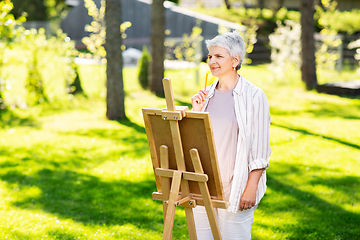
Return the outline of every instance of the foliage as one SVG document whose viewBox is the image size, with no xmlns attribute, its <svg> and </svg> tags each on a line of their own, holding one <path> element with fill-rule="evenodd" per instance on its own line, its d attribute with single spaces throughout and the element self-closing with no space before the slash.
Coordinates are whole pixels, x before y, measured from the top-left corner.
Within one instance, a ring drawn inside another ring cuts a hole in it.
<svg viewBox="0 0 360 240">
<path fill-rule="evenodd" d="M 360 66 L 360 38 L 356 40 L 351 42 L 352 43 L 349 43 L 348 47 L 349 49 L 353 49 L 356 48 L 356 52 L 354 56 L 354 57 L 358 62 Z M 358 68 L 358 71 L 360 75 L 360 68 Z"/>
<path fill-rule="evenodd" d="M 253 26 L 257 25 L 259 29 L 257 30 L 257 34 L 269 34 L 273 32 L 277 25 L 276 22 L 281 21 L 283 24 L 285 20 L 293 20 L 298 22 L 300 19 L 300 13 L 297 11 L 289 10 L 285 8 L 281 8 L 276 12 L 270 9 L 250 8 L 240 7 L 242 8 L 233 8 L 229 10 L 224 7 L 222 8 L 205 9 L 197 8 L 193 10 L 199 12 L 232 22 L 238 23 L 247 26 Z"/>
<path fill-rule="evenodd" d="M 84 94 L 84 91 L 82 87 L 81 82 L 77 65 L 74 62 L 73 64 L 72 62 L 71 67 L 74 71 L 75 76 L 74 81 L 70 84 L 69 89 L 69 93 L 72 94 Z"/>
<path fill-rule="evenodd" d="M 177 4 L 179 3 L 179 0 L 169 0 L 169 1 L 174 3 Z"/>
<path fill-rule="evenodd" d="M 13 4 L 10 0 L 0 1 L 0 117 L 1 119 L 1 114 L 4 109 L 6 109 L 3 93 L 8 86 L 6 78 L 3 73 L 2 69 L 4 62 L 4 53 L 9 44 L 12 40 L 17 31 L 16 30 L 16 26 L 20 24 L 26 20 L 24 15 L 17 19 L 10 13 L 13 8 Z"/>
<path fill-rule="evenodd" d="M 318 19 L 317 23 L 319 29 L 330 29 L 337 32 L 345 33 L 350 35 L 360 31 L 360 9 L 353 9 L 350 11 L 340 11 L 336 9 L 337 3 L 335 0 L 321 0 L 324 7 L 326 10 L 325 12 L 320 6 L 316 6 L 315 18 Z"/>
<path fill-rule="evenodd" d="M 61 100 L 68 99 L 69 86 L 75 77 L 74 69 L 72 68 L 72 64 L 77 53 L 74 42 L 65 34 L 60 29 L 55 37 L 46 38 L 44 29 L 36 30 L 37 29 L 26 30 L 22 27 L 18 27 L 16 35 L 12 43 L 11 48 L 7 48 L 4 54 L 4 61 L 2 73 L 7 75 L 7 87 L 4 93 L 4 102 L 9 104 L 13 107 L 18 106 L 32 105 L 46 101 L 50 103 Z"/>
<path fill-rule="evenodd" d="M 69 8 L 64 0 L 12 0 L 14 4 L 14 8 L 12 12 L 15 17 L 19 17 L 25 14 L 29 21 L 45 21 L 56 20 L 60 19 L 65 16 Z"/>
<path fill-rule="evenodd" d="M 21 24 L 27 20 L 24 16 L 20 16 L 19 18 L 15 19 L 14 15 L 10 13 L 13 8 L 13 3 L 9 0 L 5 0 L 0 2 L 0 42 L 7 43 L 5 42 L 11 41 L 11 40 L 16 32 L 15 30 L 14 32 L 16 26 Z"/>
<path fill-rule="evenodd" d="M 18 38 L 18 44 L 20 44 L 22 49 L 27 53 L 27 62 L 28 74 L 26 83 L 26 87 L 28 90 L 28 94 L 27 102 L 31 105 L 45 101 L 53 102 L 55 100 L 64 97 L 69 91 L 67 86 L 71 83 L 75 77 L 75 73 L 71 66 L 74 58 L 77 54 L 75 47 L 75 43 L 60 30 L 58 31 L 57 36 L 53 36 L 48 39 L 46 37 L 44 28 L 38 31 L 35 29 L 27 30 L 23 29 Z M 65 62 L 65 70 L 64 72 L 66 76 L 63 82 L 59 81 L 53 81 L 53 79 L 48 79 L 42 76 L 41 69 L 55 67 L 50 64 L 57 64 L 55 62 Z"/>
<path fill-rule="evenodd" d="M 201 35 L 202 31 L 201 24 L 201 20 L 197 20 L 195 25 L 192 29 L 192 31 L 190 35 L 189 35 L 185 33 L 184 32 L 182 40 L 180 42 L 172 41 L 166 41 L 165 44 L 167 47 L 168 56 L 174 54 L 174 58 L 178 60 L 182 60 L 192 62 L 199 62 L 201 59 L 201 43 L 203 39 Z"/>
<path fill-rule="evenodd" d="M 294 21 L 286 20 L 284 26 L 279 20 L 278 26 L 273 33 L 269 35 L 269 42 L 272 50 L 271 55 L 271 62 L 272 60 L 271 68 L 274 74 L 274 77 L 278 79 L 286 79 L 295 69 L 299 69 L 301 64 L 301 55 L 300 57 L 301 49 L 301 27 L 299 23 Z M 315 56 L 316 58 L 316 66 L 317 70 L 334 70 L 337 62 L 340 56 L 338 48 L 342 43 L 341 39 L 337 36 L 337 32 L 327 27 L 320 31 L 319 38 L 317 40 Z M 323 2 L 324 8 L 317 7 L 317 12 L 319 16 L 323 16 L 328 12 L 333 12 L 336 8 L 336 2 L 334 1 L 330 4 Z"/>
<path fill-rule="evenodd" d="M 88 10 L 88 14 L 94 19 L 89 26 L 88 23 L 85 27 L 85 31 L 90 32 L 90 36 L 82 39 L 83 43 L 87 46 L 88 50 L 93 54 L 95 58 L 105 57 L 106 55 L 105 47 L 104 46 L 106 37 L 105 20 L 105 1 L 101 1 L 101 6 L 99 10 L 93 0 L 84 0 L 85 6 Z"/>
<path fill-rule="evenodd" d="M 147 49 L 146 45 L 143 46 L 142 55 L 139 61 L 138 78 L 140 84 L 143 89 L 148 89 L 149 83 L 149 71 L 150 65 L 149 67 L 150 62 L 150 58 L 151 58 L 150 54 Z"/>
<path fill-rule="evenodd" d="M 245 58 L 243 62 L 243 64 L 251 64 L 252 62 L 252 61 L 248 56 L 253 50 L 254 49 L 254 45 L 257 41 L 257 32 L 259 28 L 259 26 L 255 23 L 256 21 L 254 18 L 253 20 L 250 24 L 252 25 L 247 26 L 247 31 L 246 29 L 245 33 L 241 32 L 243 36 L 242 36 L 245 42 L 246 49 L 246 53 Z"/>
<path fill-rule="evenodd" d="M 105 14 L 105 0 L 101 0 L 101 5 L 98 9 L 93 0 L 84 0 L 85 6 L 88 10 L 88 14 L 93 18 L 93 20 L 90 25 L 88 23 L 85 27 L 85 31 L 90 33 L 89 37 L 85 37 L 81 40 L 87 47 L 88 50 L 92 53 L 94 58 L 97 59 L 104 58 L 106 55 L 106 51 L 104 45 L 106 41 L 106 37 Z M 123 38 L 126 38 L 125 30 L 130 27 L 131 27 L 131 23 L 127 21 L 121 24 L 120 29 Z M 125 45 L 123 45 L 121 50 L 125 50 Z"/>
<path fill-rule="evenodd" d="M 277 22 L 281 21 L 283 25 L 285 20 L 292 20 L 298 22 L 300 21 L 300 11 L 289 10 L 285 8 L 280 8 L 275 14 L 271 9 L 247 8 L 233 8 L 229 10 L 224 7 L 222 8 L 216 8 L 208 9 L 200 8 L 192 9 L 198 12 L 229 21 L 249 25 L 250 18 L 256 18 L 257 20 L 256 24 L 259 26 L 258 34 L 271 34 L 277 26 Z M 350 11 L 330 11 L 324 12 L 324 15 L 320 16 L 319 12 L 315 12 L 314 18 L 317 31 L 327 27 L 337 32 L 351 34 L 360 32 L 360 9 L 353 9 Z M 325 1 L 330 3 L 332 1 Z"/>
<path fill-rule="evenodd" d="M 342 41 L 337 35 L 338 31 L 330 26 L 331 25 L 324 24 L 329 14 L 333 16 L 337 10 L 336 11 L 337 2 L 335 1 L 322 0 L 323 7 L 316 6 L 316 12 L 319 17 L 319 23 L 324 26 L 320 31 L 320 35 L 321 39 L 318 40 L 317 52 L 315 53 L 316 58 L 316 62 L 317 68 L 330 69 L 335 69 L 335 66 L 339 58 L 340 58 L 339 47 L 341 47 Z"/>
<path fill-rule="evenodd" d="M 301 36 L 301 27 L 299 23 L 290 20 L 286 20 L 284 25 L 279 21 L 274 33 L 269 35 L 269 39 L 271 48 L 271 64 L 270 66 L 275 78 L 278 79 L 284 79 L 288 77 L 293 71 L 300 68 L 301 62 L 300 52 L 301 50 L 301 44 L 300 40 Z"/>
<path fill-rule="evenodd" d="M 0 231 L 0 239 L 138 239 L 157 240 L 162 238 L 163 225 L 162 202 L 152 200 L 151 193 L 156 189 L 145 130 L 139 109 L 143 107 L 164 108 L 165 100 L 143 90 L 136 79 L 137 68 L 124 68 L 124 74 L 127 109 L 128 121 L 107 121 L 104 116 L 105 107 L 104 98 L 89 98 L 75 97 L 72 102 L 56 107 L 45 103 L 26 110 L 15 109 L 13 113 L 0 122 L 0 212 Z M 252 233 L 253 239 L 359 239 L 360 202 L 359 134 L 360 128 L 359 99 L 351 99 L 305 91 L 301 86 L 270 82 L 267 76 L 271 73 L 265 66 L 245 66 L 240 70 L 242 75 L 262 88 L 268 96 L 272 118 L 270 130 L 272 151 L 271 164 L 267 171 L 267 192 L 256 211 Z M 79 69 L 84 87 L 90 91 L 97 90 L 93 83 L 99 80 L 95 73 L 106 66 L 80 65 Z M 176 210 L 173 239 L 183 240 L 188 239 L 185 214 L 182 207 Z M 172 79 L 179 85 L 187 84 L 182 79 L 187 71 L 172 71 Z M 176 102 L 177 106 L 190 105 L 190 96 L 186 101 Z M 189 96 L 197 89 L 190 88 Z M 299 84 L 302 80 L 298 78 L 293 81 Z M 94 86 L 93 90 L 84 86 Z"/>
</svg>

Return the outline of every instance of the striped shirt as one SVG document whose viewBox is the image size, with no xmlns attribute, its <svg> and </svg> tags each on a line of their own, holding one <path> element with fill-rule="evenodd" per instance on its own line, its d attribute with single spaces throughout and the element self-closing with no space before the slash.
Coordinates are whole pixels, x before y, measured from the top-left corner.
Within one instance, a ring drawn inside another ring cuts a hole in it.
<svg viewBox="0 0 360 240">
<path fill-rule="evenodd" d="M 233 91 L 235 109 L 235 113 L 239 129 L 238 136 L 234 174 L 229 198 L 230 205 L 228 209 L 229 212 L 238 212 L 240 201 L 247 184 L 249 174 L 252 170 L 259 169 L 264 169 L 268 168 L 271 153 L 269 133 L 270 121 L 270 114 L 268 101 L 264 92 L 258 87 L 241 76 Z M 265 193 L 266 189 L 266 171 L 264 170 L 260 178 L 256 195 L 256 204 L 258 204 Z M 210 88 L 203 108 L 203 112 L 206 108 L 210 99 L 214 96 L 215 88 L 218 82 L 218 80 L 208 87 Z"/>
</svg>

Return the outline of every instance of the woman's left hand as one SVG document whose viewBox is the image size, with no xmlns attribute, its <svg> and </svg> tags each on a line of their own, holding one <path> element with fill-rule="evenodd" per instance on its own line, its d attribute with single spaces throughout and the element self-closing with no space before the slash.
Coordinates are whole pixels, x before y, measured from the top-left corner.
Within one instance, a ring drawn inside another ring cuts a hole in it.
<svg viewBox="0 0 360 240">
<path fill-rule="evenodd" d="M 247 187 L 244 192 L 241 199 L 239 208 L 241 211 L 250 209 L 251 208 L 254 206 L 255 206 L 256 200 L 256 189 L 254 189 Z"/>
</svg>

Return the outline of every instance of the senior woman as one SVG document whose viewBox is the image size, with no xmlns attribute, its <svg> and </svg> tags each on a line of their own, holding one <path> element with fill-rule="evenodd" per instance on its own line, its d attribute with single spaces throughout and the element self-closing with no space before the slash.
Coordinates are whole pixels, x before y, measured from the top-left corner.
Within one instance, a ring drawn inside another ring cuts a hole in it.
<svg viewBox="0 0 360 240">
<path fill-rule="evenodd" d="M 219 79 L 208 87 L 208 91 L 200 90 L 192 98 L 193 111 L 202 111 L 209 112 L 212 126 L 225 198 L 230 204 L 228 209 L 216 209 L 216 215 L 223 240 L 234 239 L 251 239 L 251 229 L 254 219 L 254 213 L 266 189 L 266 170 L 269 165 L 269 159 L 271 154 L 269 137 L 270 115 L 268 102 L 265 93 L 258 87 L 237 73 L 245 56 L 245 43 L 237 31 L 222 34 L 205 42 L 209 51 L 208 58 L 208 65 L 213 76 Z M 198 240 L 204 240 L 213 239 L 210 227 L 204 207 L 199 206 L 194 209 L 195 223 Z"/>
</svg>

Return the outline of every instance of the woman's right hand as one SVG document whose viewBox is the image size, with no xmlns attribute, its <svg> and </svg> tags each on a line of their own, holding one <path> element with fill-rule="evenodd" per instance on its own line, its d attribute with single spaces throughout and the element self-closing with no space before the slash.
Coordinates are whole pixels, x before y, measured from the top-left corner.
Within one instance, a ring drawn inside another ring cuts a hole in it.
<svg viewBox="0 0 360 240">
<path fill-rule="evenodd" d="M 208 93 L 208 91 L 203 90 L 199 90 L 199 92 L 194 95 L 191 99 L 193 108 L 193 111 L 201 111 L 203 107 L 205 102 L 206 96 Z"/>
</svg>

